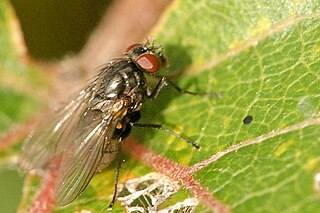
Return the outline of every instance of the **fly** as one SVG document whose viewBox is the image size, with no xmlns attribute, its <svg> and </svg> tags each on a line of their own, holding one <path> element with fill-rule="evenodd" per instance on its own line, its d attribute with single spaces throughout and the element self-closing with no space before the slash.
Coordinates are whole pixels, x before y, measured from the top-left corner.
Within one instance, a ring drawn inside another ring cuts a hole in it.
<svg viewBox="0 0 320 213">
<path fill-rule="evenodd" d="M 86 188 L 95 173 L 109 165 L 121 152 L 122 141 L 128 136 L 132 127 L 147 127 L 161 129 L 187 142 L 196 148 L 200 147 L 192 141 L 160 125 L 152 124 L 136 124 L 140 117 L 140 110 L 145 99 L 156 99 L 163 87 L 170 83 L 177 91 L 197 95 L 202 94 L 185 91 L 174 85 L 164 77 L 155 76 L 161 79 L 152 91 L 146 80 L 145 74 L 154 75 L 166 62 L 161 45 L 153 45 L 149 41 L 144 44 L 135 44 L 129 47 L 122 58 L 112 60 L 102 68 L 97 76 L 77 95 L 66 102 L 64 106 L 57 110 L 25 140 L 22 148 L 21 165 L 25 170 L 38 169 L 44 169 L 56 156 L 61 156 L 61 162 L 59 168 L 54 190 L 55 202 L 60 205 L 67 205 L 78 197 Z M 118 159 L 118 165 L 116 175 L 114 196 L 110 206 L 114 203 L 116 196 L 119 171 L 122 159 Z"/>
</svg>

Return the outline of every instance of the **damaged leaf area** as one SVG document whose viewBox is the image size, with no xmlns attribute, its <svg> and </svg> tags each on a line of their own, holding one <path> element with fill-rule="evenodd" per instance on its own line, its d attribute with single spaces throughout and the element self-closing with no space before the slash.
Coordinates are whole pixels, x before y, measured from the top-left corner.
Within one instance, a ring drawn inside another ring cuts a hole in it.
<svg viewBox="0 0 320 213">
<path fill-rule="evenodd" d="M 267 1 L 252 1 L 228 2 L 204 0 L 200 1 L 190 1 L 174 1 L 163 15 L 152 35 L 157 43 L 162 43 L 170 65 L 161 74 L 170 76 L 180 87 L 189 91 L 220 94 L 221 98 L 194 96 L 177 93 L 169 86 L 164 89 L 157 100 L 147 101 L 142 108 L 141 123 L 160 124 L 196 142 L 201 148 L 197 150 L 178 138 L 158 130 L 135 128 L 130 135 L 134 138 L 124 142 L 124 162 L 120 172 L 118 200 L 113 208 L 114 212 L 142 212 L 155 211 L 234 212 L 316 212 L 319 207 L 320 110 L 320 3 L 305 1 L 276 1 L 271 4 Z M 34 91 L 41 92 L 46 90 L 46 84 L 41 78 L 45 76 L 20 60 L 17 46 L 13 45 L 10 27 L 10 8 L 2 1 L 0 7 L 0 99 L 0 125 L 1 135 L 5 135 L 11 128 L 28 120 L 40 112 L 38 103 L 45 103 L 46 98 L 35 98 Z M 104 212 L 112 198 L 114 180 L 115 164 L 94 176 L 83 195 L 66 207 L 54 206 L 54 212 Z M 39 187 L 39 179 L 29 176 L 24 187 L 24 197 L 21 203 L 21 210 L 28 207 Z M 19 147 L 13 146 L 0 152 L 1 168 L 12 164 L 11 159 L 19 154 Z M 243 122 L 250 115 L 250 122 Z"/>
<path fill-rule="evenodd" d="M 121 205 L 126 207 L 127 212 L 192 212 L 198 204 L 200 202 L 195 198 L 188 198 L 171 206 L 161 209 L 161 204 L 168 200 L 171 196 L 179 191 L 181 187 L 177 181 L 173 181 L 166 176 L 162 175 L 158 173 L 150 173 L 141 177 L 129 180 L 122 184 L 118 186 L 119 193 L 117 198 L 121 203 Z"/>
</svg>

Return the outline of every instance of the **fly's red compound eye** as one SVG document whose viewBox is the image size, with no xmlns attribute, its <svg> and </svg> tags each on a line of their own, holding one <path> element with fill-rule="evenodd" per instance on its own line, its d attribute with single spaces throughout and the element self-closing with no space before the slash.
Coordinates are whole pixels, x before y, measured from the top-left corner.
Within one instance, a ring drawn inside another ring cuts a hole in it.
<svg viewBox="0 0 320 213">
<path fill-rule="evenodd" d="M 136 62 L 139 66 L 141 68 L 146 71 L 146 72 L 153 73 L 157 72 L 160 68 L 160 61 L 158 57 L 154 55 L 149 53 L 147 53 L 140 55 L 136 60 Z"/>
<path fill-rule="evenodd" d="M 133 44 L 128 47 L 126 51 L 127 52 L 128 52 L 139 46 L 143 45 L 142 44 L 136 43 L 137 44 Z"/>
</svg>

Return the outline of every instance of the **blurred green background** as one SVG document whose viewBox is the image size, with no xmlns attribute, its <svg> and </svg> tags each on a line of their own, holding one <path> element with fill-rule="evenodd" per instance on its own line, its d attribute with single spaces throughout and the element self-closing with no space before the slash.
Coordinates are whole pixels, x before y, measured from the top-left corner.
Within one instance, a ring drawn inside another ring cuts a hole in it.
<svg viewBox="0 0 320 213">
<path fill-rule="evenodd" d="M 0 183 L 1 187 L 0 194 L 0 212 L 8 212 L 6 213 L 16 212 L 16 210 L 20 200 L 22 192 L 23 176 L 16 170 L 8 168 L 1 168 L 0 166 Z"/>
<path fill-rule="evenodd" d="M 111 5 L 112 0 L 60 0 L 56 1 L 48 0 L 10 0 L 13 6 L 19 19 L 24 35 L 27 46 L 32 57 L 43 60 L 54 60 L 63 58 L 64 55 L 78 52 L 86 42 L 88 37 L 99 21 L 107 8 Z M 15 168 L 0 167 L 0 212 L 10 213 L 17 211 L 17 207 L 21 198 L 23 182 L 24 176 Z"/>
</svg>

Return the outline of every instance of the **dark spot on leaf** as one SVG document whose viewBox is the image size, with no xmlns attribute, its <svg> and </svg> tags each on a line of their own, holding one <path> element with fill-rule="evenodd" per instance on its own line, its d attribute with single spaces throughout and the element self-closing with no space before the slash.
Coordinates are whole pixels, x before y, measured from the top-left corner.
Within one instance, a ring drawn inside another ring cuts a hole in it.
<svg viewBox="0 0 320 213">
<path fill-rule="evenodd" d="M 248 124 L 252 122 L 253 121 L 253 117 L 250 115 L 249 115 L 245 117 L 243 121 L 244 124 Z"/>
</svg>

